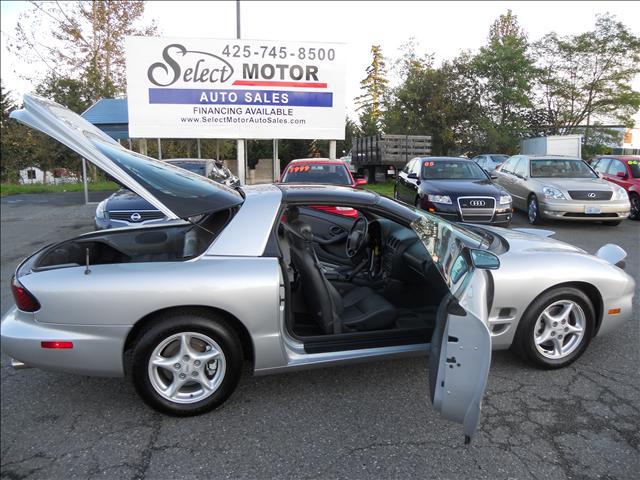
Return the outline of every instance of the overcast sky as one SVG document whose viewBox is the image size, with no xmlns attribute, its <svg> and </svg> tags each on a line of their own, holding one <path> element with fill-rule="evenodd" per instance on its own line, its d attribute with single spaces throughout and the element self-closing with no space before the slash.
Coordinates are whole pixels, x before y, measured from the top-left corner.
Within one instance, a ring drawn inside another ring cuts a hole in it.
<svg viewBox="0 0 640 480">
<path fill-rule="evenodd" d="M 640 36 L 640 2 L 402 2 L 292 1 L 278 2 L 241 0 L 241 26 L 243 39 L 258 39 L 345 42 L 350 55 L 347 70 L 346 96 L 348 112 L 353 110 L 352 99 L 358 95 L 359 84 L 370 61 L 371 44 L 380 44 L 386 57 L 397 58 L 399 54 L 398 48 L 413 36 L 418 43 L 422 52 L 435 54 L 437 61 L 453 58 L 463 50 L 476 50 L 486 42 L 490 24 L 501 14 L 511 8 L 532 41 L 551 31 L 561 34 L 577 34 L 593 28 L 596 13 L 610 12 L 626 23 L 636 34 Z M 161 35 L 176 37 L 236 38 L 235 0 L 214 2 L 188 1 L 148 1 L 146 16 L 157 21 Z M 2 42 L 0 47 L 1 75 L 5 87 L 19 94 L 30 91 L 33 86 L 19 77 L 31 67 L 6 51 L 6 35 L 14 35 L 17 15 L 27 7 L 26 3 L 1 0 L 1 20 Z M 640 90 L 640 77 L 634 83 L 636 90 Z"/>
</svg>

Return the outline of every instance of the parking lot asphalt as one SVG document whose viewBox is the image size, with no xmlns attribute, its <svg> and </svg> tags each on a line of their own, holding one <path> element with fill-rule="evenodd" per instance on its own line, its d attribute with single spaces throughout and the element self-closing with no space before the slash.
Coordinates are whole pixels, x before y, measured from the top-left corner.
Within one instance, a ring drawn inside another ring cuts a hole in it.
<svg viewBox="0 0 640 480">
<path fill-rule="evenodd" d="M 437 479 L 636 479 L 640 468 L 640 361 L 639 295 L 635 295 L 633 319 L 618 331 L 594 340 L 579 361 L 559 371 L 542 371 L 529 367 L 509 352 L 494 353 L 479 432 L 470 446 L 464 446 L 461 428 L 440 418 L 429 406 L 426 359 L 422 357 L 261 377 L 244 374 L 238 389 L 222 408 L 201 417 L 177 419 L 160 415 L 147 408 L 136 396 L 131 385 L 122 379 L 94 378 L 47 372 L 35 369 L 15 371 L 4 354 L 1 361 L 1 476 L 8 479 L 117 478 L 408 478 Z M 92 230 L 93 206 L 80 205 L 81 194 L 43 194 L 5 197 L 1 201 L 1 289 L 2 313 L 12 304 L 8 280 L 20 259 L 43 245 Z M 616 242 L 628 251 L 627 270 L 640 285 L 640 223 L 627 220 L 617 227 L 578 223 L 550 223 L 541 227 L 557 231 L 555 237 L 594 252 L 605 243 Z M 517 214 L 512 226 L 526 226 L 524 215 Z"/>
</svg>

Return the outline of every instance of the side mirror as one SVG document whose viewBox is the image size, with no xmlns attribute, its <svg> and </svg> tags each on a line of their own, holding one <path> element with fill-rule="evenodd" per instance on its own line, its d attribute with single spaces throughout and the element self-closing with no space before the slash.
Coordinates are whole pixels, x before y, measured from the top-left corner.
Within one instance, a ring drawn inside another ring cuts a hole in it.
<svg viewBox="0 0 640 480">
<path fill-rule="evenodd" d="M 471 261 L 474 267 L 480 269 L 494 270 L 500 268 L 500 261 L 498 256 L 486 250 L 476 249 L 470 249 L 469 253 L 470 255 Z"/>
<path fill-rule="evenodd" d="M 360 186 L 365 185 L 368 183 L 366 179 L 356 179 L 356 186 Z"/>
<path fill-rule="evenodd" d="M 413 172 L 411 173 L 409 173 L 407 177 L 409 179 L 418 179 L 418 177 L 417 173 Z"/>
<path fill-rule="evenodd" d="M 627 178 L 627 174 L 624 172 L 618 172 L 617 171 L 616 176 L 625 179 L 623 178 Z"/>
</svg>

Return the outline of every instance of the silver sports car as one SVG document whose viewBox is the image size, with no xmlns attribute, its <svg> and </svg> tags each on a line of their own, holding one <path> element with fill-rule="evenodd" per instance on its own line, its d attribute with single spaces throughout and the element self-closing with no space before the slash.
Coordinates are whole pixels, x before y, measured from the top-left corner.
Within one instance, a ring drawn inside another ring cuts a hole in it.
<svg viewBox="0 0 640 480">
<path fill-rule="evenodd" d="M 71 111 L 39 97 L 25 96 L 25 109 L 12 113 L 13 118 L 46 133 L 76 151 L 163 212 L 173 222 L 85 234 L 41 249 L 18 265 L 12 284 L 16 304 L 1 319 L 2 352 L 29 366 L 81 374 L 130 377 L 141 398 L 152 407 L 172 415 L 198 415 L 223 403 L 236 387 L 244 362 L 258 375 L 429 351 L 429 396 L 435 408 L 445 417 L 462 424 L 466 440 L 477 430 L 492 350 L 512 347 L 530 362 L 545 368 L 560 368 L 581 356 L 591 339 L 623 324 L 630 317 L 635 283 L 621 268 L 625 252 L 615 245 L 605 245 L 594 256 L 576 247 L 547 238 L 549 231 L 522 232 L 484 226 L 457 225 L 366 190 L 312 185 L 270 185 L 247 187 L 239 192 L 189 172 L 127 150 Z M 333 214 L 315 207 L 322 204 L 358 209 L 357 219 Z"/>
</svg>

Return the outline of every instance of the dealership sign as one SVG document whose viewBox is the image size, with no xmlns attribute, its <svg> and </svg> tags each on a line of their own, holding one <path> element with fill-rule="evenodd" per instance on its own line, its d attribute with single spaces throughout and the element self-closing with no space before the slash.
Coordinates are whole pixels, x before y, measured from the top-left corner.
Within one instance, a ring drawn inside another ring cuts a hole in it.
<svg viewBox="0 0 640 480">
<path fill-rule="evenodd" d="M 127 91 L 130 135 L 134 138 L 237 138 L 344 139 L 345 105 L 345 50 L 343 44 L 211 39 L 187 39 L 144 37 L 127 37 L 126 45 Z"/>
</svg>

